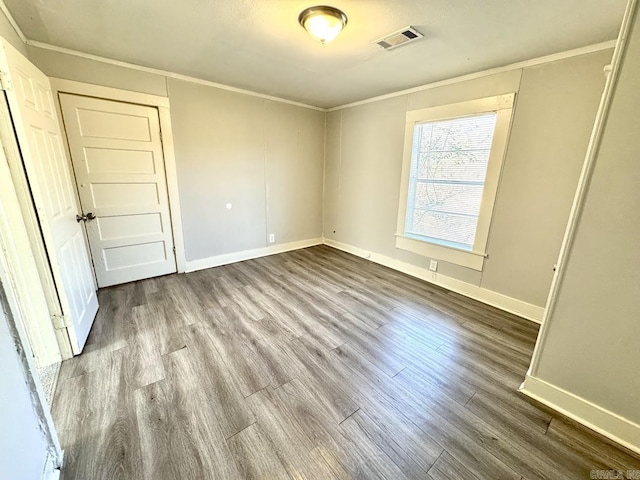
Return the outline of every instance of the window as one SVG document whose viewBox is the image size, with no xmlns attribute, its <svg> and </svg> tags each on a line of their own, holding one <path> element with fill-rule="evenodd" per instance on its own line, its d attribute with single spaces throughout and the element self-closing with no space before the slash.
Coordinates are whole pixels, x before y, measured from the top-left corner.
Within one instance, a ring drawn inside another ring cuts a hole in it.
<svg viewBox="0 0 640 480">
<path fill-rule="evenodd" d="M 408 112 L 405 136 L 405 150 L 396 247 L 482 271 L 491 217 L 511 118 L 514 94 L 443 106 Z"/>
</svg>

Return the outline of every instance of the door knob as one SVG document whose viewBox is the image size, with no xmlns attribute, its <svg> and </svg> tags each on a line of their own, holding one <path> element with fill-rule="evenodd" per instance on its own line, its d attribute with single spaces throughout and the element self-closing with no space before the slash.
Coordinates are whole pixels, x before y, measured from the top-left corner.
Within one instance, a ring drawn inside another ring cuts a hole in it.
<svg viewBox="0 0 640 480">
<path fill-rule="evenodd" d="M 76 217 L 76 221 L 79 223 L 81 221 L 85 221 L 87 220 L 87 216 L 83 215 L 78 215 L 77 213 Z"/>
<path fill-rule="evenodd" d="M 86 220 L 90 221 L 95 219 L 96 218 L 97 218 L 95 214 L 93 212 L 89 212 L 86 216 Z"/>
</svg>

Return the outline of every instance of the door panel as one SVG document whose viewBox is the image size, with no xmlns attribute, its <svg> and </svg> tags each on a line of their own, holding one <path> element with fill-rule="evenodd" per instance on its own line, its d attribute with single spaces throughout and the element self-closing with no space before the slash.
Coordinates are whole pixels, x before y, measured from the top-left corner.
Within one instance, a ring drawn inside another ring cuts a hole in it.
<svg viewBox="0 0 640 480">
<path fill-rule="evenodd" d="M 57 289 L 74 353 L 81 352 L 98 309 L 96 289 L 82 225 L 77 222 L 75 217 L 79 209 L 69 164 L 64 153 L 60 128 L 53 107 L 54 103 L 48 78 L 9 44 L 2 42 L 2 67 L 10 110 L 42 231 L 43 237 Z"/>
<path fill-rule="evenodd" d="M 66 288 L 70 291 L 69 295 L 71 314 L 72 318 L 83 318 L 88 315 L 87 308 L 90 308 L 83 299 L 95 294 L 94 279 L 91 270 L 82 267 L 90 262 L 84 237 L 82 230 L 78 229 L 69 240 L 61 247 L 59 260 L 63 274 L 68 280 L 68 285 Z M 79 338 L 87 338 L 91 327 L 91 322 L 85 322 L 78 325 L 76 333 Z"/>
<path fill-rule="evenodd" d="M 61 104 L 83 212 L 95 214 L 96 218 L 85 223 L 99 287 L 103 287 L 176 272 L 170 216 L 158 112 L 156 108 L 69 94 L 60 94 Z"/>
</svg>

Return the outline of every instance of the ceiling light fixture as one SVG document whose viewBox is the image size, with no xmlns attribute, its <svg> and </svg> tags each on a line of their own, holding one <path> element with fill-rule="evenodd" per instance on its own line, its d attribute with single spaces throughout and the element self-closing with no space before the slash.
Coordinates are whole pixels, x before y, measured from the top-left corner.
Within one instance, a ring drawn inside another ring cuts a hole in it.
<svg viewBox="0 0 640 480">
<path fill-rule="evenodd" d="M 347 25 L 347 17 L 345 13 L 335 7 L 327 6 L 314 6 L 303 10 L 299 15 L 298 20 L 300 24 L 311 36 L 319 41 L 323 44 L 330 42 L 335 39 L 342 30 Z"/>
</svg>

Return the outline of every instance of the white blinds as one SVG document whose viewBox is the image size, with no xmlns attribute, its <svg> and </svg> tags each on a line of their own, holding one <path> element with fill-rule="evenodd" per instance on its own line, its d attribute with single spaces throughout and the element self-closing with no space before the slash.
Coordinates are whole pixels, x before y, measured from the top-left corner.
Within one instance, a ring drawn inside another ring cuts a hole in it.
<svg viewBox="0 0 640 480">
<path fill-rule="evenodd" d="M 467 117 L 417 124 L 414 128 L 405 228 L 405 234 L 428 238 L 437 242 L 471 250 L 473 246 L 484 185 L 497 116 L 495 111 Z"/>
</svg>

